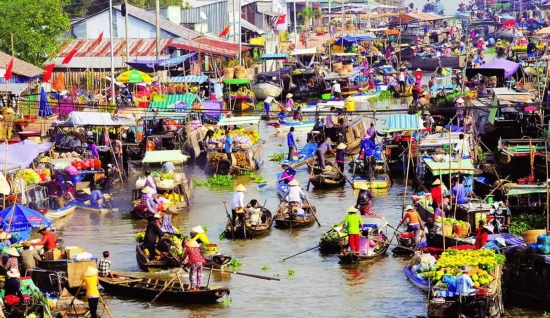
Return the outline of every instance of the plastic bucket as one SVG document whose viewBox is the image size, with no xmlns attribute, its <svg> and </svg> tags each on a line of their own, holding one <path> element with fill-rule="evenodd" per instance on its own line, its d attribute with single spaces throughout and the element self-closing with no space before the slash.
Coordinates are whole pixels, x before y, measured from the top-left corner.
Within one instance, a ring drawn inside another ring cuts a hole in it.
<svg viewBox="0 0 550 318">
<path fill-rule="evenodd" d="M 493 204 L 494 200 L 493 195 L 488 195 L 486 199 L 486 202 L 489 204 Z"/>
<path fill-rule="evenodd" d="M 327 94 L 322 94 L 322 100 L 330 100 L 331 98 L 331 94 L 329 93 L 325 93 Z"/>
</svg>

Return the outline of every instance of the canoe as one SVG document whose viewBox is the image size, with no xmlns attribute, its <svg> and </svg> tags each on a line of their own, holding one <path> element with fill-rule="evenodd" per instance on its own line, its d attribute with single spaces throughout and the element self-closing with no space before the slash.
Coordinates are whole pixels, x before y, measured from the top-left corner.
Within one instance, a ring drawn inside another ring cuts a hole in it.
<svg viewBox="0 0 550 318">
<path fill-rule="evenodd" d="M 106 292 L 115 295 L 131 298 L 139 298 L 149 300 L 153 299 L 167 284 L 169 281 L 144 277 L 135 277 L 123 275 L 119 275 L 115 278 L 99 277 L 99 282 Z M 199 291 L 190 291 L 188 283 L 183 285 L 183 290 L 178 279 L 175 279 L 158 298 L 158 301 L 182 303 L 210 303 L 215 302 L 220 298 L 230 293 L 229 289 L 223 286 L 201 287 Z"/>
<path fill-rule="evenodd" d="M 376 235 L 372 238 L 379 239 L 381 235 L 383 239 L 386 243 L 377 243 L 382 245 L 375 247 L 374 254 L 369 256 L 360 254 L 357 254 L 353 252 L 345 251 L 338 256 L 340 260 L 340 264 L 352 264 L 361 263 L 378 260 L 386 255 L 389 245 L 389 241 L 385 235 L 381 233 Z"/>
<path fill-rule="evenodd" d="M 339 224 L 327 232 L 323 234 L 319 242 L 319 249 L 322 254 L 335 254 L 340 253 L 344 248 L 344 250 L 349 247 L 349 243 L 348 236 L 344 233 L 335 229 L 337 228 L 341 228 L 342 224 Z"/>
<path fill-rule="evenodd" d="M 406 276 L 411 283 L 421 289 L 427 292 L 429 291 L 430 286 L 429 281 L 419 277 L 413 273 L 409 267 L 409 265 L 403 267 L 403 270 Z"/>
<path fill-rule="evenodd" d="M 171 257 L 158 260 L 151 260 L 146 256 L 141 247 L 141 244 L 137 243 L 136 246 L 136 258 L 139 266 L 143 271 L 147 272 L 155 270 L 169 269 L 179 267 L 179 261 Z M 203 266 L 206 267 L 212 267 L 220 269 L 231 260 L 231 257 L 220 255 L 216 255 L 208 260 Z"/>
<path fill-rule="evenodd" d="M 246 226 L 246 239 L 249 239 L 262 236 L 266 234 L 271 230 L 271 226 L 273 222 L 273 218 L 272 214 L 269 210 L 264 208 L 262 212 L 261 222 L 257 225 Z M 243 239 L 245 238 L 242 225 L 238 225 L 232 230 L 231 225 L 228 221 L 225 228 L 225 238 L 232 239 Z M 235 234 L 233 238 L 233 236 L 233 230 Z"/>
<path fill-rule="evenodd" d="M 279 197 L 282 198 L 284 197 L 286 193 L 288 188 L 288 184 L 284 183 L 284 180 L 281 180 L 283 174 L 282 172 L 277 174 L 277 179 L 278 181 L 276 183 L 278 194 Z"/>
<path fill-rule="evenodd" d="M 314 188 L 333 188 L 345 186 L 346 180 L 342 174 L 338 172 L 330 171 L 326 171 L 324 172 L 313 175 L 309 178 L 309 182 L 313 185 Z"/>
<path fill-rule="evenodd" d="M 260 83 L 262 82 L 257 82 L 252 85 L 252 87 L 256 100 L 265 100 L 268 96 L 279 97 L 284 89 L 280 86 L 269 82 Z"/>
<path fill-rule="evenodd" d="M 289 211 L 289 204 L 287 201 L 283 201 L 277 208 L 277 210 L 274 218 L 275 220 L 275 227 L 280 228 L 294 228 L 311 226 L 315 221 L 314 215 L 316 212 L 316 207 L 307 205 L 304 201 L 302 208 L 304 211 L 304 213 L 290 216 Z"/>
<path fill-rule="evenodd" d="M 119 211 L 119 208 L 111 205 L 110 207 L 106 205 L 94 206 L 90 204 L 86 204 L 84 200 L 80 199 L 77 198 L 76 200 L 78 208 L 86 211 L 102 213 L 117 212 Z"/>
<path fill-rule="evenodd" d="M 278 132 L 287 132 L 289 131 L 291 127 L 294 127 L 295 131 L 299 131 L 310 130 L 314 127 L 315 123 L 315 118 L 314 120 L 313 118 L 305 121 L 295 121 L 275 122 L 267 123 L 267 125 L 274 127 L 277 131 Z"/>
<path fill-rule="evenodd" d="M 385 174 L 381 174 L 379 175 L 375 175 L 374 180 L 369 180 L 368 178 L 361 176 L 357 176 L 353 177 L 353 187 L 356 189 L 363 185 L 368 187 L 370 189 L 386 189 L 389 187 L 390 183 L 389 176 Z"/>
<path fill-rule="evenodd" d="M 307 164 L 310 160 L 311 159 L 316 156 L 317 147 L 317 143 L 313 142 L 309 142 L 311 143 L 308 143 L 299 151 L 296 159 L 290 160 L 286 159 L 279 162 L 279 167 L 283 164 L 288 164 L 290 167 L 295 168 L 302 165 Z"/>
<path fill-rule="evenodd" d="M 77 204 L 73 202 L 70 202 L 62 208 L 54 210 L 49 209 L 48 208 L 46 214 L 45 212 L 45 216 L 51 219 L 56 219 L 64 217 L 72 213 L 76 210 L 77 206 Z"/>
</svg>

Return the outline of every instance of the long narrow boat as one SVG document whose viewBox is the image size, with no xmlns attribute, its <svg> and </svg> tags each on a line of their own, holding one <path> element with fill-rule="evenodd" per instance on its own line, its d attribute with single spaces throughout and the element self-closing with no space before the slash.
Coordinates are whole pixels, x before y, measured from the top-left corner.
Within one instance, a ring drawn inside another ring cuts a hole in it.
<svg viewBox="0 0 550 318">
<path fill-rule="evenodd" d="M 381 245 L 376 246 L 373 255 L 369 256 L 352 252 L 346 251 L 339 255 L 340 263 L 343 264 L 353 264 L 367 262 L 375 261 L 385 256 L 389 247 L 389 241 L 387 237 L 382 233 L 378 234 L 380 235 L 376 235 L 376 239 L 379 239 L 381 235 L 384 243 L 378 243 Z"/>
<path fill-rule="evenodd" d="M 274 127 L 277 131 L 278 132 L 288 132 L 292 126 L 295 130 L 296 131 L 310 130 L 314 127 L 315 123 L 315 120 L 316 119 L 313 118 L 302 121 L 295 121 L 275 122 L 267 123 L 267 125 Z"/>
<path fill-rule="evenodd" d="M 283 173 L 282 172 L 277 174 L 277 180 L 276 184 L 278 193 L 278 195 L 281 199 L 284 198 L 288 189 L 288 184 L 283 181 L 285 180 L 281 180 L 282 178 Z"/>
<path fill-rule="evenodd" d="M 282 201 L 277 208 L 275 216 L 275 226 L 278 228 L 291 228 L 304 227 L 311 226 L 315 221 L 315 216 L 316 210 L 315 206 L 306 204 L 305 201 L 302 206 L 304 212 L 303 214 L 289 213 L 290 208 L 290 204 L 286 201 Z"/>
<path fill-rule="evenodd" d="M 158 270 L 174 268 L 180 266 L 179 261 L 171 257 L 166 257 L 160 260 L 150 260 L 144 252 L 141 247 L 139 243 L 136 246 L 136 258 L 139 266 L 143 271 L 148 272 L 154 270 Z M 220 255 L 215 255 L 212 257 L 207 259 L 207 262 L 202 266 L 207 267 L 212 267 L 220 269 L 231 260 L 231 257 Z"/>
<path fill-rule="evenodd" d="M 312 175 L 309 179 L 309 181 L 313 186 L 315 188 L 332 188 L 341 187 L 345 185 L 346 181 L 345 177 L 341 173 L 337 172 L 329 171 L 324 172 Z"/>
<path fill-rule="evenodd" d="M 229 221 L 225 228 L 225 237 L 229 239 L 245 239 L 245 231 L 246 233 L 246 238 L 249 239 L 256 237 L 260 237 L 266 234 L 271 230 L 271 226 L 273 222 L 273 216 L 271 212 L 266 208 L 262 208 L 262 212 L 261 221 L 258 225 L 250 225 L 245 227 L 244 232 L 241 224 L 237 225 L 233 229 Z"/>
<path fill-rule="evenodd" d="M 406 276 L 410 281 L 412 284 L 421 289 L 427 292 L 429 291 L 430 285 L 429 281 L 419 277 L 413 273 L 411 269 L 410 270 L 409 265 L 403 267 L 403 270 Z"/>
<path fill-rule="evenodd" d="M 119 208 L 115 206 L 110 205 L 112 206 L 104 205 L 94 206 L 81 199 L 77 198 L 76 200 L 78 208 L 86 211 L 102 213 L 117 212 L 119 211 Z"/>
<path fill-rule="evenodd" d="M 342 232 L 342 224 L 338 224 L 330 230 L 323 234 L 319 242 L 319 249 L 322 254 L 335 254 L 340 253 L 343 249 L 347 249 L 349 246 L 349 240 L 347 235 Z"/>
<path fill-rule="evenodd" d="M 317 147 L 317 143 L 313 142 L 311 142 L 307 144 L 298 152 L 296 159 L 290 160 L 286 159 L 278 163 L 280 167 L 283 164 L 288 164 L 290 167 L 295 168 L 302 165 L 306 164 L 311 161 L 311 159 L 315 157 L 316 155 Z"/>
<path fill-rule="evenodd" d="M 76 210 L 77 206 L 77 204 L 73 202 L 70 202 L 62 208 L 54 210 L 48 209 L 46 211 L 45 216 L 51 219 L 56 219 L 64 217 L 72 213 Z"/>
<path fill-rule="evenodd" d="M 112 294 L 130 298 L 153 299 L 162 289 L 166 288 L 159 297 L 159 301 L 183 303 L 210 303 L 215 302 L 220 298 L 226 295 L 229 295 L 230 291 L 227 287 L 222 286 L 202 287 L 197 291 L 190 291 L 188 283 L 181 286 L 179 280 L 175 279 L 168 285 L 168 281 L 144 277 L 135 277 L 123 275 L 119 275 L 115 278 L 99 277 L 99 282 L 106 292 Z"/>
</svg>

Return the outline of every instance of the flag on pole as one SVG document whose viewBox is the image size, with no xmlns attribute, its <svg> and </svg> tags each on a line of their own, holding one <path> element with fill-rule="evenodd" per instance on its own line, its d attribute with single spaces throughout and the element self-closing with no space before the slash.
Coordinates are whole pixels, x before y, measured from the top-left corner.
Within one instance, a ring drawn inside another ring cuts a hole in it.
<svg viewBox="0 0 550 318">
<path fill-rule="evenodd" d="M 231 25 L 227 25 L 222 31 L 219 35 L 220 39 L 222 37 L 224 37 L 228 35 L 230 31 Z"/>
<path fill-rule="evenodd" d="M 7 82 L 10 78 L 11 80 L 13 67 L 14 61 L 14 60 L 13 57 L 7 66 L 4 77 L 6 81 Z"/>
<path fill-rule="evenodd" d="M 278 31 L 283 31 L 287 30 L 286 14 L 283 14 L 277 18 L 277 20 L 275 24 L 275 29 Z"/>
<path fill-rule="evenodd" d="M 62 64 L 66 64 L 70 63 L 71 60 L 77 52 L 77 49 L 75 48 L 71 50 L 64 59 L 63 58 Z"/>
<path fill-rule="evenodd" d="M 103 38 L 103 32 L 101 32 L 98 37 L 97 39 L 94 43 L 93 47 L 94 47 L 100 44 Z"/>
<path fill-rule="evenodd" d="M 43 82 L 47 83 L 48 82 L 50 81 L 53 69 L 55 66 L 56 65 L 52 63 L 45 66 L 44 71 L 43 78 Z"/>
</svg>

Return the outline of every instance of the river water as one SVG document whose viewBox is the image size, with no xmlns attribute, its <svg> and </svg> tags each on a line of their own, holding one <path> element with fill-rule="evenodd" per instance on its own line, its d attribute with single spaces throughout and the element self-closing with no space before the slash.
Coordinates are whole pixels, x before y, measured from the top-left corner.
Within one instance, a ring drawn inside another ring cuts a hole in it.
<svg viewBox="0 0 550 318">
<path fill-rule="evenodd" d="M 285 230 L 273 229 L 267 236 L 249 241 L 232 241 L 218 238 L 227 220 L 223 201 L 231 202 L 232 189 L 214 191 L 207 188 L 195 188 L 191 210 L 174 218 L 172 222 L 186 233 L 197 224 L 207 227 L 210 240 L 219 244 L 223 253 L 232 256 L 243 264 L 239 271 L 269 276 L 278 276 L 282 281 L 270 281 L 223 273 L 213 273 L 211 285 L 227 285 L 232 292 L 224 302 L 208 305 L 173 305 L 157 303 L 150 309 L 143 310 L 145 302 L 109 296 L 105 298 L 114 317 L 141 317 L 152 314 L 167 317 L 289 317 L 303 315 L 318 317 L 338 316 L 387 317 L 415 317 L 427 314 L 425 293 L 415 287 L 406 280 L 401 267 L 407 264 L 407 259 L 395 257 L 391 254 L 375 263 L 368 265 L 339 265 L 337 255 L 323 256 L 316 249 L 282 262 L 283 258 L 317 245 L 320 236 L 345 217 L 347 208 L 355 203 L 356 193 L 348 184 L 343 188 L 326 191 L 313 189 L 307 194 L 310 200 L 317 208 L 318 218 L 322 226 L 314 225 L 302 230 Z M 114 193 L 116 205 L 121 208 L 121 212 L 103 215 L 77 210 L 74 214 L 55 222 L 59 236 L 64 238 L 65 246 L 81 246 L 98 258 L 105 249 L 110 251 L 114 270 L 125 273 L 140 272 L 135 257 L 134 233 L 146 226 L 145 221 L 127 220 L 121 216 L 130 209 L 130 193 L 138 174 L 133 174 L 128 183 Z M 400 219 L 404 187 L 402 179 L 397 181 L 388 191 L 375 193 L 376 199 L 372 211 L 385 217 L 394 226 Z M 274 180 L 279 170 L 274 162 L 268 161 L 268 156 L 274 153 L 287 151 L 285 134 L 276 135 L 274 129 L 261 122 L 260 127 L 261 136 L 266 142 L 264 146 L 265 165 L 258 173 L 268 181 Z M 247 184 L 246 201 L 256 198 L 274 212 L 279 201 L 275 187 L 272 183 L 259 191 L 255 184 Z M 188 176 L 200 180 L 206 180 L 203 170 L 189 164 L 185 169 Z M 297 177 L 305 190 L 308 174 L 306 167 L 299 167 Z M 170 278 L 171 272 L 165 271 L 159 273 L 139 274 L 165 278 Z M 297 134 L 298 145 L 305 145 L 305 131 Z M 521 311 L 508 311 L 513 316 L 517 316 Z M 203 285 L 209 274 L 205 271 Z M 289 271 L 294 271 L 294 275 L 289 276 Z M 262 270 L 266 265 L 270 269 Z"/>
</svg>

